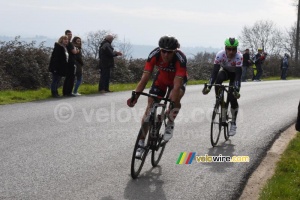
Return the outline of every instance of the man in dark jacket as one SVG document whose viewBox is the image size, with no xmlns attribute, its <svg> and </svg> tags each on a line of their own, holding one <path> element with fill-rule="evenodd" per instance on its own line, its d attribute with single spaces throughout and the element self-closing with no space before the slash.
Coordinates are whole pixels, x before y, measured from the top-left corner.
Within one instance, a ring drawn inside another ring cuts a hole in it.
<svg viewBox="0 0 300 200">
<path fill-rule="evenodd" d="M 71 42 L 72 37 L 72 33 L 70 30 L 66 30 L 65 33 L 66 36 L 67 34 L 69 41 L 67 47 L 67 48 L 69 55 L 68 66 L 66 75 L 63 86 L 63 95 L 69 97 L 74 97 L 76 96 L 72 94 L 74 84 L 75 76 L 75 72 L 76 68 L 75 63 L 75 54 L 79 53 L 79 49 L 75 48 L 73 44 Z"/>
<path fill-rule="evenodd" d="M 283 59 L 281 61 L 281 72 L 282 70 L 281 76 L 281 80 L 286 80 L 288 67 L 289 67 L 289 63 L 288 61 L 289 55 L 286 53 L 285 52 Z"/>
<path fill-rule="evenodd" d="M 107 35 L 104 40 L 101 44 L 99 49 L 100 69 L 101 70 L 100 74 L 99 89 L 100 93 L 111 92 L 109 89 L 109 85 L 111 69 L 114 67 L 114 57 L 119 56 L 123 55 L 122 54 L 121 52 L 115 51 L 111 44 L 114 38 L 112 35 Z"/>
<path fill-rule="evenodd" d="M 242 82 L 246 82 L 247 80 L 247 71 L 251 63 L 250 58 L 249 49 L 246 49 L 243 55 L 243 60 L 242 75 Z"/>
<path fill-rule="evenodd" d="M 258 52 L 255 56 L 255 62 L 254 62 L 256 67 L 257 73 L 257 74 L 253 76 L 253 81 L 261 81 L 260 79 L 262 75 L 263 72 L 262 65 L 265 59 L 266 55 L 260 47 L 258 50 Z"/>
</svg>

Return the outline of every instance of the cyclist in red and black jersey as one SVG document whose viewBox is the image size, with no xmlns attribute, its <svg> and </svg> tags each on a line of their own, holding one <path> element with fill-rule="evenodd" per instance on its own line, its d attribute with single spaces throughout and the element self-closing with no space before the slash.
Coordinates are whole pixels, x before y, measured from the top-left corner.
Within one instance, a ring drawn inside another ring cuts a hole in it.
<svg viewBox="0 0 300 200">
<path fill-rule="evenodd" d="M 169 141 L 173 134 L 174 124 L 174 120 L 181 106 L 180 101 L 183 96 L 185 92 L 185 88 L 187 81 L 187 71 L 186 67 L 187 61 L 186 57 L 183 52 L 178 49 L 179 45 L 178 41 L 175 37 L 171 36 L 162 36 L 159 41 L 159 47 L 155 48 L 149 55 L 147 61 L 145 65 L 143 74 L 140 81 L 137 86 L 135 90 L 137 92 L 141 92 L 143 91 L 151 76 L 154 71 L 155 66 L 157 67 L 156 74 L 151 87 L 149 93 L 154 94 L 161 96 L 165 96 L 166 92 L 168 88 L 171 90 L 169 98 L 175 102 L 174 109 L 169 112 L 173 114 L 168 120 L 167 125 L 164 136 L 164 141 Z M 150 107 L 153 102 L 153 98 L 148 98 L 148 103 L 147 108 L 142 120 L 144 121 Z M 135 100 L 131 103 L 130 98 L 127 102 L 128 106 L 133 107 L 138 99 L 138 95 Z M 141 138 L 140 142 L 142 146 L 143 138 Z"/>
</svg>

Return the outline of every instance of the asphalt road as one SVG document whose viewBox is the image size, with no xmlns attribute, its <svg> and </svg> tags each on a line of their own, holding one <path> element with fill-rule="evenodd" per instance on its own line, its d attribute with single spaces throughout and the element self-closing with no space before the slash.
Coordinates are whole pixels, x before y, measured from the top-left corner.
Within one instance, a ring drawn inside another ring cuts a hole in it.
<svg viewBox="0 0 300 200">
<path fill-rule="evenodd" d="M 188 86 L 186 93 L 182 100 L 182 108 L 176 122 L 174 136 L 167 146 L 159 166 L 155 168 L 151 167 L 150 159 L 147 159 L 140 176 L 137 180 L 132 180 L 130 174 L 130 163 L 134 144 L 140 124 L 140 119 L 146 104 L 146 98 L 141 98 L 135 107 L 130 109 L 126 105 L 126 100 L 130 97 L 131 91 L 123 92 L 56 99 L 9 105 L 0 106 L 0 199 L 97 199 L 108 200 L 131 199 L 235 199 L 239 197 L 247 179 L 251 173 L 259 163 L 274 140 L 279 136 L 280 132 L 295 122 L 299 97 L 300 80 L 296 80 L 284 81 L 248 82 L 242 84 L 237 134 L 225 143 L 222 135 L 219 147 L 212 148 L 210 142 L 210 124 L 211 112 L 214 102 L 214 96 L 213 92 L 205 96 L 201 92 L 203 85 Z M 175 164 L 181 152 L 196 152 L 196 156 L 220 156 L 249 156 L 250 162 L 243 163 L 213 162 L 198 162 L 194 161 L 190 164 Z"/>
</svg>

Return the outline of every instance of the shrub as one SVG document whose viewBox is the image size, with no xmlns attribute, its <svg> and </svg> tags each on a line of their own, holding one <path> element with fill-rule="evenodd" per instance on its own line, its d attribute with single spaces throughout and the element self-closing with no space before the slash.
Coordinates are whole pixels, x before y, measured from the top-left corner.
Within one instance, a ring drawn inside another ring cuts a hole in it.
<svg viewBox="0 0 300 200">
<path fill-rule="evenodd" d="M 20 41 L 20 35 L 12 41 L 4 42 L 0 41 L 0 89 L 3 90 L 10 89 L 14 90 L 35 89 L 43 87 L 50 87 L 51 75 L 48 71 L 48 67 L 51 53 L 53 48 L 45 47 L 43 43 L 36 45 L 35 41 L 28 43 Z M 114 83 L 135 83 L 139 81 L 143 72 L 146 59 L 132 59 L 127 60 L 121 57 L 115 57 L 115 67 L 112 71 L 112 76 L 111 81 Z M 193 58 L 189 59 L 187 66 L 189 78 L 191 80 L 208 80 L 213 68 L 214 53 L 201 52 L 196 54 Z M 84 57 L 83 76 L 83 82 L 89 84 L 97 84 L 100 78 L 98 65 L 99 61 L 91 56 Z M 263 78 L 266 78 L 270 76 L 275 77 L 275 76 L 280 77 L 281 72 L 280 67 L 280 57 L 269 55 L 263 66 L 264 71 Z M 299 77 L 300 76 L 300 72 L 294 61 L 290 60 L 290 66 L 288 74 Z"/>
</svg>

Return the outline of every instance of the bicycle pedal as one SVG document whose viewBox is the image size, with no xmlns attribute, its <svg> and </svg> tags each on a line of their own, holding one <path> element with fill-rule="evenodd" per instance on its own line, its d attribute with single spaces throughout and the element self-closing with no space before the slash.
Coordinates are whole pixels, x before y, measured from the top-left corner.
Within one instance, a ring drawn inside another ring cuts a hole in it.
<svg viewBox="0 0 300 200">
<path fill-rule="evenodd" d="M 226 122 L 222 122 L 221 125 L 224 126 L 228 126 L 228 123 Z"/>
</svg>

